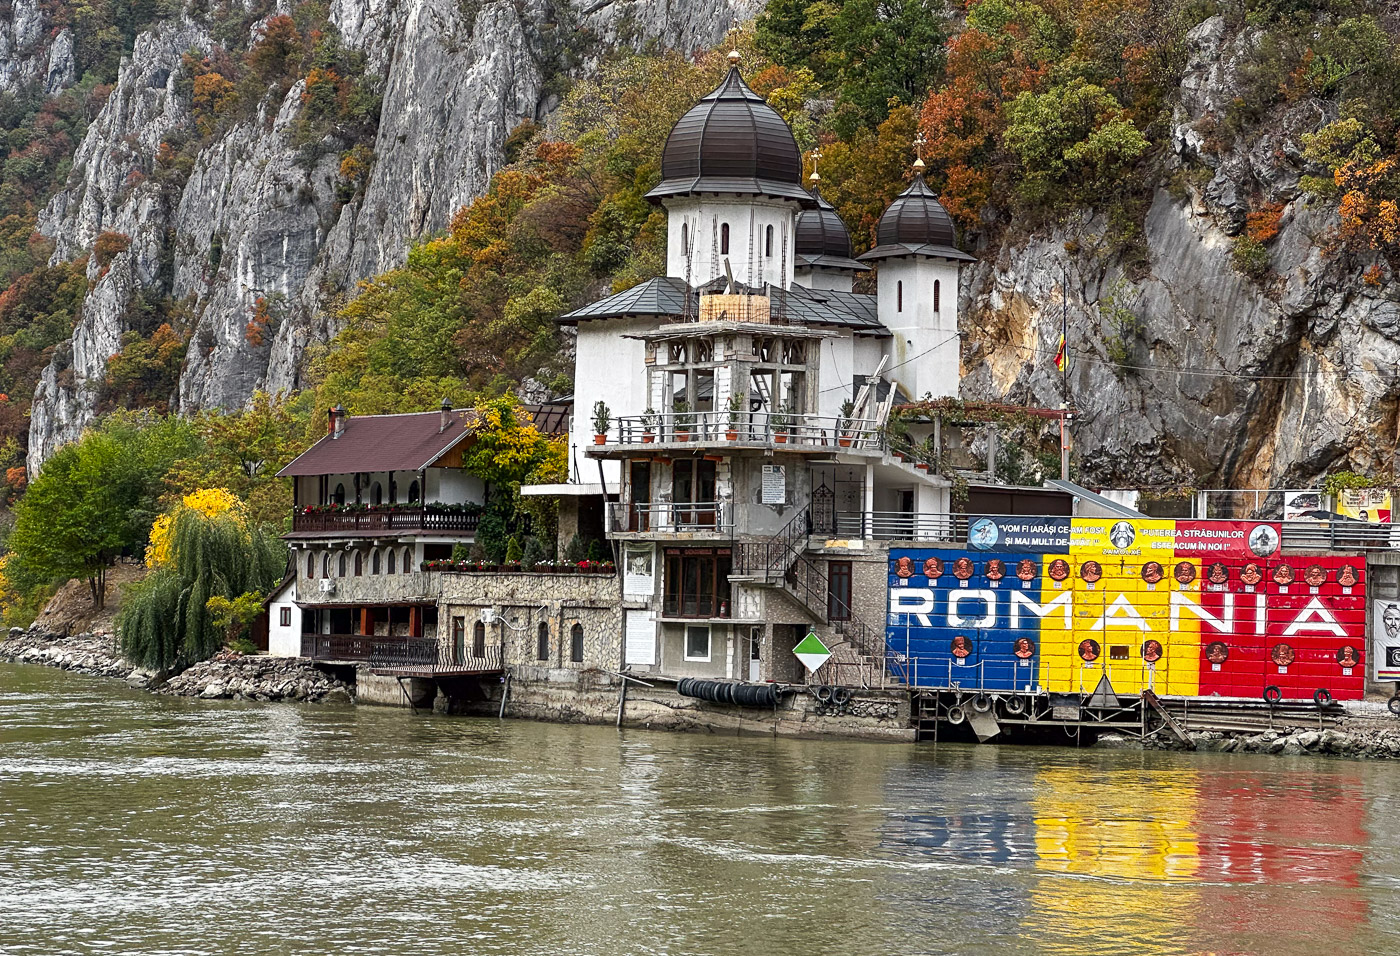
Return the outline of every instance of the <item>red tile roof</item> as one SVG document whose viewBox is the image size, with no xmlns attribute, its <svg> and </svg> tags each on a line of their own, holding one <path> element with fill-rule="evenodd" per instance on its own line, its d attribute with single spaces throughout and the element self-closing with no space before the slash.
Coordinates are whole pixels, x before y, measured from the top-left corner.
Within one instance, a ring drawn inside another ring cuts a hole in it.
<svg viewBox="0 0 1400 956">
<path fill-rule="evenodd" d="M 312 476 L 361 472 L 418 471 L 431 465 L 471 434 L 478 417 L 474 409 L 451 410 L 447 429 L 441 429 L 440 411 L 381 415 L 347 416 L 342 433 L 338 438 L 326 436 L 278 472 L 278 477 Z M 568 405 L 548 404 L 522 407 L 538 424 L 539 430 L 550 437 L 568 433 Z"/>
<path fill-rule="evenodd" d="M 449 450 L 468 437 L 476 420 L 475 410 L 463 409 L 450 412 L 448 428 L 440 429 L 440 411 L 386 415 L 348 416 L 341 434 L 337 439 L 327 435 L 280 471 L 278 477 L 309 476 L 362 472 L 417 471 L 429 466 Z"/>
</svg>

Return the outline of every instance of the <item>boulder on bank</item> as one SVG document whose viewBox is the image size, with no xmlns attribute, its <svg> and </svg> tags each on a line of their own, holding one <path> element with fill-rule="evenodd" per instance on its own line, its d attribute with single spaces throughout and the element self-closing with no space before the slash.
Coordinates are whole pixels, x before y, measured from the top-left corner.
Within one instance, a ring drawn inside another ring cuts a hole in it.
<svg viewBox="0 0 1400 956">
<path fill-rule="evenodd" d="M 45 665 L 97 676 L 121 678 L 130 686 L 164 694 L 209 699 L 242 699 L 268 701 L 350 702 L 353 688 L 302 659 L 246 656 L 225 652 L 174 675 L 135 667 L 122 657 L 114 634 L 85 632 L 74 635 L 60 635 L 35 627 L 10 635 L 0 643 L 0 660 Z"/>
<path fill-rule="evenodd" d="M 350 686 L 301 659 L 250 656 L 222 653 L 210 660 L 198 663 L 168 680 L 156 692 L 163 694 L 211 699 L 240 699 L 268 701 L 348 702 L 351 698 Z"/>
</svg>

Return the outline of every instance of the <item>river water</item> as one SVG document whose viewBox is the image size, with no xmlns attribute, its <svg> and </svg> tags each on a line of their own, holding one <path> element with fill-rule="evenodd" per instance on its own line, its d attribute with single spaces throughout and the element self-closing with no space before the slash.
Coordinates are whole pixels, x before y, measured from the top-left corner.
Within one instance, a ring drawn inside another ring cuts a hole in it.
<svg viewBox="0 0 1400 956">
<path fill-rule="evenodd" d="M 415 715 L 393 709 L 217 703 L 161 698 L 110 681 L 28 666 L 0 665 L 0 953 L 343 953 L 744 954 L 987 953 L 1108 954 L 1381 952 L 1400 944 L 1400 765 L 1298 758 L 736 738 Z"/>
</svg>

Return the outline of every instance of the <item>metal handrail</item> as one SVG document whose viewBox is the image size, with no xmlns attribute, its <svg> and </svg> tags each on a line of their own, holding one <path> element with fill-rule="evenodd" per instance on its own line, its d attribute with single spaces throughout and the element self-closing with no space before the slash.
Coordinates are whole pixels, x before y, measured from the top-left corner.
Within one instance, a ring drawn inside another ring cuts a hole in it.
<svg viewBox="0 0 1400 956">
<path fill-rule="evenodd" d="M 767 445 L 788 444 L 806 446 L 879 450 L 885 448 L 885 437 L 879 421 L 874 419 L 855 419 L 773 411 L 754 411 L 707 410 L 690 412 L 670 412 L 618 417 L 606 436 L 611 443 L 636 445 L 653 442 L 670 443 L 696 441 Z"/>
<path fill-rule="evenodd" d="M 616 533 L 677 532 L 675 531 L 725 533 L 732 529 L 733 519 L 731 505 L 725 501 L 705 502 L 610 502 L 608 506 L 610 530 Z"/>
<path fill-rule="evenodd" d="M 836 537 L 845 538 L 947 541 L 966 540 L 967 519 L 964 515 L 899 512 L 858 512 L 836 514 Z"/>
</svg>

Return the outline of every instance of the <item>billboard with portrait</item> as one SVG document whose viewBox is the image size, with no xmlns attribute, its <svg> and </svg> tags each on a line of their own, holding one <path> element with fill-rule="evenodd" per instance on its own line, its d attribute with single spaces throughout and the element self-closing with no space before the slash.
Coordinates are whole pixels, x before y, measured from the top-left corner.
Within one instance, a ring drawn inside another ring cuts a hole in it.
<svg viewBox="0 0 1400 956">
<path fill-rule="evenodd" d="M 1337 700 L 1361 696 L 1366 623 L 1365 558 L 1349 556 L 1283 557 L 1278 523 L 1152 519 L 996 519 L 982 540 L 1001 546 L 956 549 L 891 549 L 887 643 L 913 684 L 1024 691 L 1091 692 L 1105 674 L 1120 694 L 1150 689 L 1164 695 L 1258 697 L 1266 686 L 1278 686 L 1286 698 L 1309 698 L 1323 687 Z M 1056 547 L 1030 551 L 1036 535 Z M 969 538 L 982 518 L 969 520 Z"/>
</svg>

